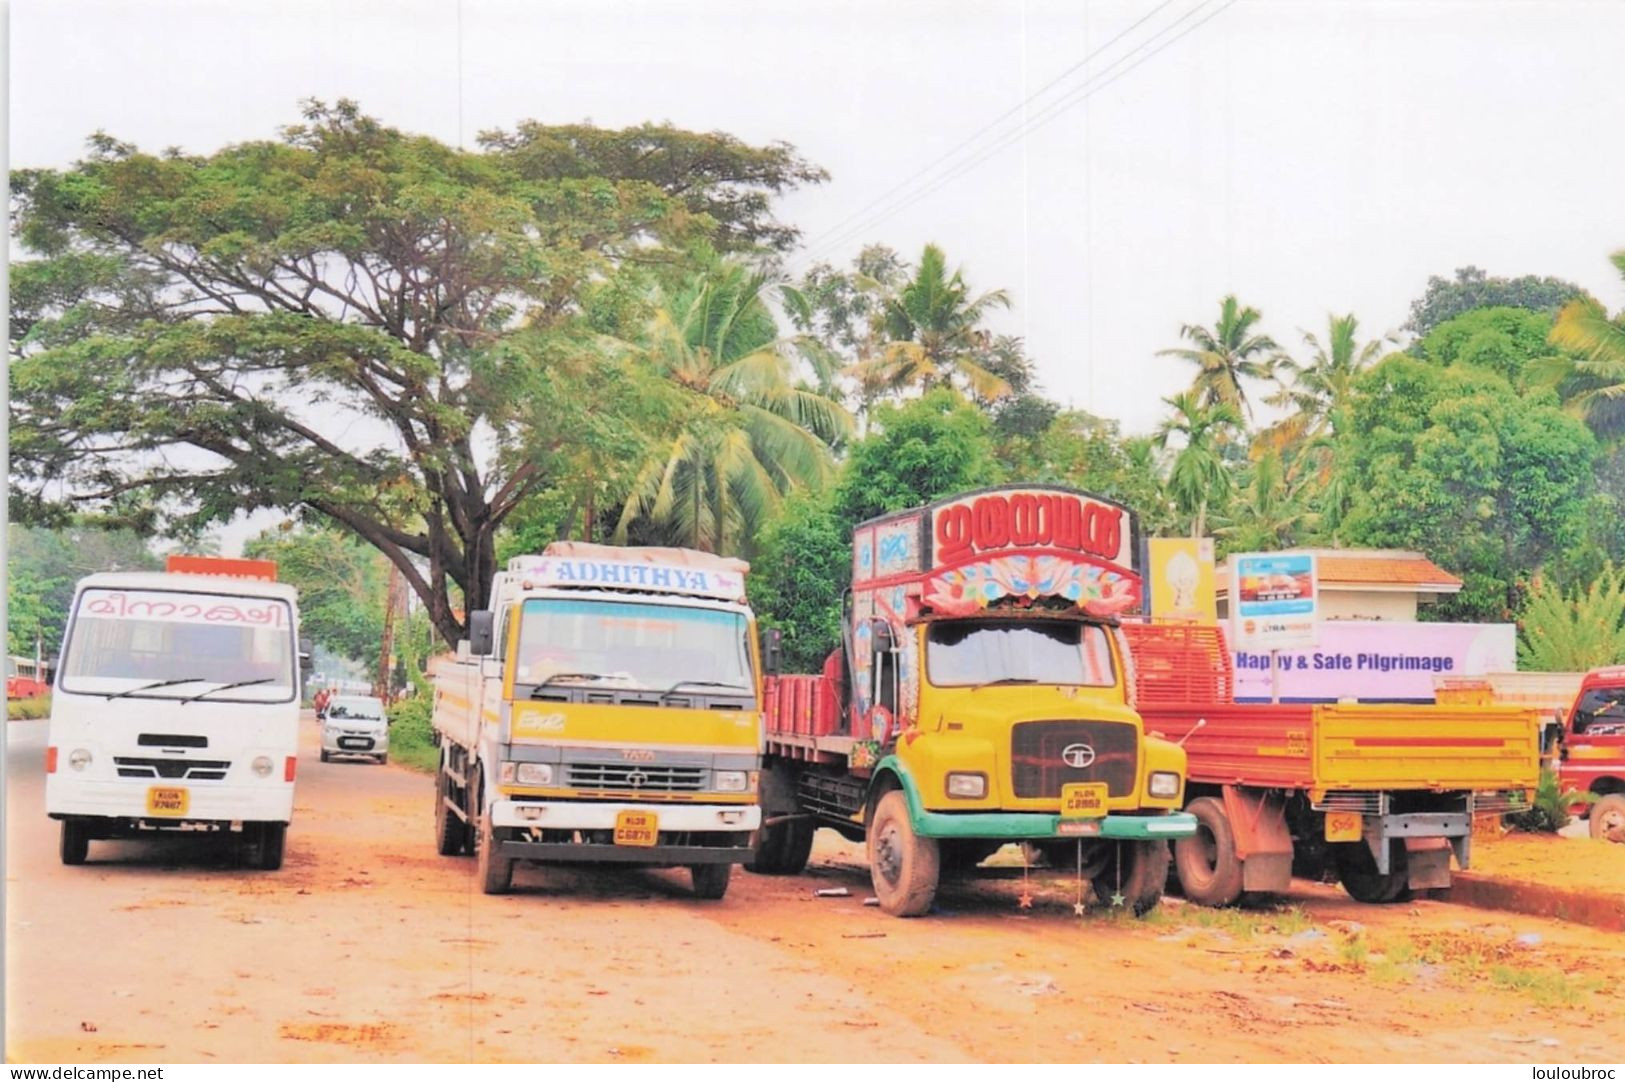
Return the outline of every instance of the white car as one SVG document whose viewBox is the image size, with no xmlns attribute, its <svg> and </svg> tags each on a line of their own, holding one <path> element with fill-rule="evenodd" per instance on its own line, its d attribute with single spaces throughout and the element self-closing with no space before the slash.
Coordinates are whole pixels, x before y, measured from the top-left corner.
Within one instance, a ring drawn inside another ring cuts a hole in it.
<svg viewBox="0 0 1625 1082">
<path fill-rule="evenodd" d="M 379 699 L 365 696 L 334 696 L 327 703 L 321 723 L 321 762 L 327 762 L 337 755 L 368 757 L 382 763 L 387 760 L 389 738 L 388 723 L 384 705 Z"/>
</svg>

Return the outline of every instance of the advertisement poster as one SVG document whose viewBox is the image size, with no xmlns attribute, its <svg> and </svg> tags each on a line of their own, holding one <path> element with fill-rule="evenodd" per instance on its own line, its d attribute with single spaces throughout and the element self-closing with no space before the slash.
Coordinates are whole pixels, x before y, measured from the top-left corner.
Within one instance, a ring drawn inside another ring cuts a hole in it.
<svg viewBox="0 0 1625 1082">
<path fill-rule="evenodd" d="M 1212 623 L 1217 621 L 1214 550 L 1212 538 L 1157 538 L 1148 540 L 1149 615 L 1155 619 L 1178 620 Z"/>
<path fill-rule="evenodd" d="M 1233 641 L 1238 648 L 1265 650 L 1315 645 L 1319 593 L 1316 559 L 1313 554 L 1276 553 L 1272 554 L 1238 554 L 1231 557 L 1232 576 L 1230 602 Z"/>
<path fill-rule="evenodd" d="M 1318 642 L 1309 649 L 1282 650 L 1278 656 L 1281 701 L 1433 701 L 1435 678 L 1516 670 L 1516 630 L 1513 624 L 1461 624 L 1339 620 L 1320 623 Z M 1270 652 L 1237 646 L 1234 652 L 1237 700 L 1267 702 L 1271 698 Z"/>
</svg>

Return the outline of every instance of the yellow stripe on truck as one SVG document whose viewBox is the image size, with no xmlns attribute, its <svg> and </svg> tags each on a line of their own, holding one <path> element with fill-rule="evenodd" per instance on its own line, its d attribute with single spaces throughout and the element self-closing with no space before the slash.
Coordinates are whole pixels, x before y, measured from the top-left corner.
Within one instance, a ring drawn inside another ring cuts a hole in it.
<svg viewBox="0 0 1625 1082">
<path fill-rule="evenodd" d="M 755 711 L 687 709 L 592 704 L 515 702 L 512 707 L 511 736 L 514 743 L 595 743 L 619 746 L 682 747 L 708 746 L 723 750 L 758 750 L 760 745 L 760 714 Z"/>
</svg>

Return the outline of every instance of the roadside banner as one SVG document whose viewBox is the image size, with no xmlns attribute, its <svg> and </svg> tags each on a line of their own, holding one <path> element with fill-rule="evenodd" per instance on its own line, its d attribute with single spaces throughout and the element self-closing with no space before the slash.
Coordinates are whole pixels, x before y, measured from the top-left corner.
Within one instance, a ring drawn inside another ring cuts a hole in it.
<svg viewBox="0 0 1625 1082">
<path fill-rule="evenodd" d="M 1156 538 L 1148 540 L 1149 615 L 1154 619 L 1185 620 L 1212 624 L 1217 621 L 1214 548 L 1212 538 Z"/>
<path fill-rule="evenodd" d="M 1280 650 L 1276 659 L 1280 700 L 1331 702 L 1341 700 L 1431 702 L 1435 697 L 1435 679 L 1441 676 L 1471 676 L 1512 671 L 1516 666 L 1516 630 L 1513 624 L 1471 624 L 1336 620 L 1320 623 L 1318 641 L 1312 648 Z M 1235 644 L 1235 697 L 1241 701 L 1270 701 L 1271 691 L 1270 652 Z"/>
<path fill-rule="evenodd" d="M 1233 643 L 1240 649 L 1269 650 L 1315 645 L 1316 639 L 1319 592 L 1316 556 L 1308 553 L 1272 553 L 1231 555 L 1230 605 Z"/>
</svg>

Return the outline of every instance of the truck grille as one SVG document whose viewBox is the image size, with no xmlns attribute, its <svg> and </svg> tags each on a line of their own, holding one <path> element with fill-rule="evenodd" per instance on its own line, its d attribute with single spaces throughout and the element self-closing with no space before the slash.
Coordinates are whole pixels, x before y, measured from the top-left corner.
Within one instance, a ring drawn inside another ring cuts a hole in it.
<svg viewBox="0 0 1625 1082">
<path fill-rule="evenodd" d="M 567 768 L 567 785 L 576 788 L 595 790 L 619 790 L 673 792 L 698 792 L 705 787 L 707 769 L 702 767 L 615 763 L 570 763 Z"/>
<path fill-rule="evenodd" d="M 1019 722 L 1012 730 L 1012 782 L 1014 794 L 1019 798 L 1057 798 L 1066 783 L 1105 782 L 1109 796 L 1118 797 L 1132 793 L 1137 775 L 1137 731 L 1132 725 L 1114 722 L 1066 721 Z M 1093 755 L 1092 762 L 1083 767 L 1069 766 L 1062 753 L 1074 745 L 1085 745 Z"/>
<path fill-rule="evenodd" d="M 119 777 L 132 778 L 159 778 L 169 780 L 223 780 L 230 765 L 230 761 L 164 759 L 114 756 L 114 763 Z"/>
</svg>

